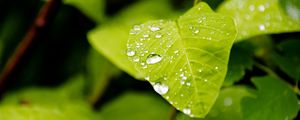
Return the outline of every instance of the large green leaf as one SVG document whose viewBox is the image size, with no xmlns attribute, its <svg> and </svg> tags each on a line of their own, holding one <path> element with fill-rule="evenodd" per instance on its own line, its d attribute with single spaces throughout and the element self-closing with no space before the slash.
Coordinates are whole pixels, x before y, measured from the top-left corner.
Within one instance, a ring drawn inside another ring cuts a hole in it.
<svg viewBox="0 0 300 120">
<path fill-rule="evenodd" d="M 299 47 L 300 45 L 300 41 L 298 40 L 290 40 L 282 42 L 279 46 L 279 49 L 281 53 L 273 53 L 272 58 L 274 61 L 279 67 L 279 68 L 292 78 L 297 81 L 299 81 L 300 79 L 300 51 Z"/>
<path fill-rule="evenodd" d="M 298 104 L 298 100 L 296 95 L 288 84 L 283 81 L 267 76 L 265 77 L 261 77 L 253 78 L 252 82 L 254 83 L 258 90 L 257 89 L 256 96 L 258 97 L 248 97 L 242 100 L 242 109 L 244 120 L 289 120 L 294 118 L 299 110 Z"/>
<path fill-rule="evenodd" d="M 70 82 L 63 86 L 55 89 L 45 88 L 29 88 L 22 90 L 18 92 L 12 92 L 7 94 L 1 102 L 0 107 L 0 119 L 3 120 L 39 120 L 43 119 L 56 120 L 90 120 L 94 118 L 94 114 L 90 106 L 83 99 L 83 76 L 77 76 L 69 81 Z"/>
<path fill-rule="evenodd" d="M 206 118 L 194 119 L 187 116 L 183 114 L 178 114 L 176 118 L 178 120 L 243 120 L 241 109 L 241 102 L 243 98 L 250 96 L 252 96 L 253 95 L 249 92 L 253 90 L 243 86 L 235 86 L 233 87 L 226 88 L 221 90 L 220 94 L 217 99 L 216 102 L 209 113 L 208 114 Z"/>
<path fill-rule="evenodd" d="M 300 21 L 292 18 L 287 15 L 280 6 L 279 1 L 280 0 L 228 0 L 222 4 L 218 9 L 218 12 L 221 13 L 234 17 L 238 30 L 239 33 L 236 41 L 244 40 L 244 39 L 258 35 L 265 34 L 281 33 L 286 32 L 291 32 L 300 31 Z"/>
<path fill-rule="evenodd" d="M 213 12 L 206 3 L 200 3 L 187 12 L 176 21 L 159 20 L 155 21 L 150 21 L 140 25 L 136 25 L 131 29 L 127 47 L 128 48 L 127 53 L 129 60 L 134 64 L 136 69 L 144 75 L 146 80 L 149 80 L 155 90 L 179 110 L 193 117 L 204 117 L 209 111 L 216 99 L 226 74 L 230 50 L 236 35 L 236 30 L 232 19 Z"/>
<path fill-rule="evenodd" d="M 156 1 L 143 1 L 132 6 L 131 6 L 115 17 L 111 22 L 104 26 L 101 26 L 89 32 L 88 37 L 89 41 L 94 48 L 101 53 L 106 57 L 113 63 L 121 69 L 133 76 L 137 78 L 142 78 L 143 76 L 138 72 L 134 69 L 133 64 L 128 61 L 126 54 L 126 44 L 128 37 L 128 32 L 131 26 L 135 24 L 139 24 L 148 20 L 161 18 L 164 16 L 168 16 L 172 15 L 170 6 L 166 2 Z"/>
<path fill-rule="evenodd" d="M 172 107 L 165 103 L 164 104 L 163 100 L 153 95 L 146 93 L 145 93 L 128 92 L 114 100 L 104 105 L 100 111 L 99 115 L 102 119 L 107 120 L 166 120 L 168 119 L 172 109 L 170 108 Z"/>
<path fill-rule="evenodd" d="M 72 5 L 77 8 L 88 17 L 94 21 L 98 23 L 103 22 L 104 18 L 105 20 L 105 14 L 104 16 L 105 10 L 104 12 L 105 4 L 104 0 L 64 0 L 64 3 L 67 4 Z"/>
</svg>

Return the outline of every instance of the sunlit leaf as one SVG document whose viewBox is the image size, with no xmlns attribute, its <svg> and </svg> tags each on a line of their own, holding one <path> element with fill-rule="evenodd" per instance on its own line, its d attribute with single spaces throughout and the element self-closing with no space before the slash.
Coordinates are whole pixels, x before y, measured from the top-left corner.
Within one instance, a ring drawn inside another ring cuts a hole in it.
<svg viewBox="0 0 300 120">
<path fill-rule="evenodd" d="M 198 117 L 204 117 L 209 111 L 216 99 L 226 74 L 230 50 L 236 35 L 236 31 L 232 19 L 213 12 L 206 3 L 200 3 L 182 16 L 176 21 L 159 20 L 155 21 L 150 21 L 140 25 L 136 25 L 131 29 L 127 47 L 127 55 L 129 59 L 135 66 L 135 68 L 146 76 L 145 79 L 151 83 L 155 91 L 161 95 L 179 110 L 191 116 Z"/>
<path fill-rule="evenodd" d="M 292 78 L 297 81 L 299 81 L 300 79 L 300 51 L 299 47 L 300 45 L 300 41 L 298 40 L 289 40 L 282 42 L 279 46 L 279 53 L 273 53 L 272 58 L 274 61 L 279 67 L 279 68 Z"/>
<path fill-rule="evenodd" d="M 242 109 L 244 120 L 268 120 L 266 119 L 275 120 L 287 120 L 295 118 L 299 109 L 298 104 L 298 100 L 296 95 L 288 84 L 280 80 L 267 76 L 265 77 L 261 77 L 253 78 L 252 82 L 254 83 L 257 88 L 256 97 L 248 97 L 242 100 Z"/>
<path fill-rule="evenodd" d="M 167 16 L 174 15 L 170 11 L 170 7 L 167 3 L 158 1 L 143 1 L 128 8 L 118 15 L 111 22 L 104 26 L 101 26 L 91 31 L 88 35 L 88 39 L 91 44 L 97 51 L 101 53 L 106 57 L 113 63 L 118 67 L 133 76 L 137 78 L 142 78 L 143 76 L 138 72 L 134 69 L 133 64 L 128 61 L 126 54 L 126 44 L 128 37 L 128 32 L 131 26 L 135 24 L 139 24 L 148 20 L 162 18 L 163 16 Z"/>
<path fill-rule="evenodd" d="M 171 112 L 171 106 L 170 106 L 162 101 L 164 100 L 158 98 L 157 96 L 152 95 L 148 93 L 142 93 L 128 92 L 103 106 L 99 114 L 102 119 L 107 120 L 166 120 L 168 119 Z"/>
<path fill-rule="evenodd" d="M 3 120 L 39 120 L 43 119 L 56 120 L 90 120 L 94 118 L 94 114 L 91 107 L 83 100 L 83 96 L 82 94 L 84 85 L 82 80 L 83 80 L 82 76 L 78 76 L 70 80 L 70 82 L 61 87 L 56 89 L 44 88 L 30 88 L 22 90 L 18 92 L 14 92 L 8 93 L 0 103 L 0 119 Z"/>
<path fill-rule="evenodd" d="M 221 13 L 232 16 L 235 20 L 237 27 L 239 33 L 236 41 L 244 40 L 244 39 L 258 35 L 279 33 L 290 32 L 300 31 L 300 21 L 298 20 L 293 19 L 286 14 L 285 13 L 281 7 L 280 8 L 279 0 L 227 0 L 218 8 L 218 12 Z"/>
<path fill-rule="evenodd" d="M 183 114 L 178 114 L 176 118 L 178 120 L 243 120 L 241 109 L 241 100 L 246 97 L 248 96 L 252 96 L 252 94 L 248 91 L 252 91 L 253 90 L 244 86 L 235 86 L 233 87 L 226 88 L 221 90 L 220 94 L 217 99 L 216 102 L 209 113 L 208 114 L 206 118 L 202 118 L 194 119 L 187 116 Z"/>
</svg>

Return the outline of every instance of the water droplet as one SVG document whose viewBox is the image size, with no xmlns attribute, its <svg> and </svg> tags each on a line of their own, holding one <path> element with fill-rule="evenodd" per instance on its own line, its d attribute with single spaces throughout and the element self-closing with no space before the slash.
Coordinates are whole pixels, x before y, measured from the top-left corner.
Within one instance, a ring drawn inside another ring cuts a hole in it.
<svg viewBox="0 0 300 120">
<path fill-rule="evenodd" d="M 231 97 L 228 97 L 224 99 L 224 106 L 231 106 L 232 105 L 232 101 L 233 102 Z"/>
<path fill-rule="evenodd" d="M 259 8 L 259 11 L 263 12 L 265 10 L 265 6 L 263 5 L 261 5 L 257 8 Z"/>
<path fill-rule="evenodd" d="M 156 36 L 155 34 L 155 38 L 161 38 L 163 36 L 161 34 L 157 34 Z"/>
<path fill-rule="evenodd" d="M 204 70 L 200 69 L 197 71 L 201 73 L 201 72 Z"/>
<path fill-rule="evenodd" d="M 156 26 L 152 26 L 151 25 L 150 30 L 154 32 L 154 31 L 158 31 L 162 28 Z"/>
<path fill-rule="evenodd" d="M 180 84 L 183 85 L 186 83 L 183 81 L 181 81 Z"/>
<path fill-rule="evenodd" d="M 209 80 L 205 79 L 203 80 L 206 82 Z"/>
<path fill-rule="evenodd" d="M 135 52 L 130 50 L 130 51 L 127 52 L 127 56 L 134 56 L 135 54 Z"/>
<path fill-rule="evenodd" d="M 189 82 L 186 83 L 187 86 L 191 86 L 191 83 Z"/>
<path fill-rule="evenodd" d="M 263 25 L 259 25 L 259 30 L 263 31 L 264 29 L 265 31 L 265 26 Z"/>
<path fill-rule="evenodd" d="M 141 30 L 140 26 L 138 25 L 134 25 L 133 28 L 136 32 L 137 31 Z"/>
<path fill-rule="evenodd" d="M 166 99 L 169 99 L 169 96 L 166 96 Z"/>
<path fill-rule="evenodd" d="M 150 80 L 150 76 L 146 76 L 145 79 L 145 80 L 149 81 Z"/>
<path fill-rule="evenodd" d="M 191 110 L 188 108 L 184 108 L 183 110 L 183 114 L 184 113 L 188 115 L 192 114 L 191 113 Z"/>
<path fill-rule="evenodd" d="M 170 88 L 166 85 L 159 82 L 158 82 L 154 84 L 153 87 L 156 92 L 161 95 L 163 95 L 167 93 L 169 89 Z"/>
<path fill-rule="evenodd" d="M 133 59 L 134 62 L 139 62 L 139 60 L 140 60 L 138 56 L 135 56 Z"/>
<path fill-rule="evenodd" d="M 179 95 L 182 97 L 185 95 L 181 94 Z"/>
<path fill-rule="evenodd" d="M 155 64 L 161 61 L 162 59 L 162 57 L 160 55 L 156 54 L 151 54 L 147 57 L 146 62 L 148 64 Z"/>
<path fill-rule="evenodd" d="M 199 33 L 199 29 L 195 29 L 194 32 L 195 34 Z"/>
<path fill-rule="evenodd" d="M 218 70 L 219 69 L 216 65 L 215 69 Z"/>
<path fill-rule="evenodd" d="M 250 5 L 249 7 L 250 11 L 254 11 L 255 10 L 255 6 L 254 5 Z"/>
<path fill-rule="evenodd" d="M 174 52 L 176 55 L 179 51 L 180 50 L 175 50 Z"/>
</svg>

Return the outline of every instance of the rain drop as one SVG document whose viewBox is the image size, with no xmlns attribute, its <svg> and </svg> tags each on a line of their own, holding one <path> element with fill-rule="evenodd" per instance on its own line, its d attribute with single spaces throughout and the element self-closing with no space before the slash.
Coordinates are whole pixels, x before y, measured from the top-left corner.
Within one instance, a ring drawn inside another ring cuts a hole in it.
<svg viewBox="0 0 300 120">
<path fill-rule="evenodd" d="M 195 29 L 194 32 L 195 34 L 199 33 L 199 29 Z"/>
<path fill-rule="evenodd" d="M 264 29 L 265 31 L 265 26 L 263 25 L 259 25 L 259 30 L 263 31 Z"/>
<path fill-rule="evenodd" d="M 139 57 L 135 56 L 133 59 L 134 62 L 139 62 L 140 58 L 139 60 Z"/>
<path fill-rule="evenodd" d="M 261 5 L 257 8 L 259 8 L 259 11 L 263 12 L 265 9 L 266 8 L 262 5 Z"/>
<path fill-rule="evenodd" d="M 150 76 L 146 76 L 145 79 L 145 80 L 149 81 L 150 80 Z"/>
<path fill-rule="evenodd" d="M 161 38 L 163 36 L 161 34 L 157 34 L 156 36 L 155 34 L 155 38 Z"/>
<path fill-rule="evenodd" d="M 152 26 L 151 25 L 150 30 L 154 32 L 155 31 L 161 30 L 160 29 L 160 27 Z"/>
<path fill-rule="evenodd" d="M 134 56 L 135 54 L 135 52 L 130 50 L 130 51 L 127 52 L 127 56 Z"/>
<path fill-rule="evenodd" d="M 184 108 L 183 110 L 183 114 L 184 113 L 188 115 L 191 114 L 191 110 L 188 108 Z"/>
<path fill-rule="evenodd" d="M 191 86 L 191 83 L 189 82 L 186 83 L 187 86 Z"/>
<path fill-rule="evenodd" d="M 148 38 L 149 36 L 149 34 L 144 34 L 143 37 Z"/>
<path fill-rule="evenodd" d="M 137 31 L 141 30 L 140 26 L 136 25 L 135 24 L 133 28 L 136 32 Z"/>
<path fill-rule="evenodd" d="M 159 82 L 158 82 L 154 84 L 153 87 L 156 92 L 161 95 L 163 95 L 167 93 L 169 89 L 170 88 L 166 85 Z"/>
<path fill-rule="evenodd" d="M 224 106 L 231 106 L 232 105 L 232 101 L 233 102 L 231 97 L 228 97 L 224 99 Z"/>
<path fill-rule="evenodd" d="M 151 54 L 147 57 L 146 62 L 148 64 L 155 64 L 161 61 L 162 59 L 162 57 L 160 55 L 156 54 Z"/>
</svg>

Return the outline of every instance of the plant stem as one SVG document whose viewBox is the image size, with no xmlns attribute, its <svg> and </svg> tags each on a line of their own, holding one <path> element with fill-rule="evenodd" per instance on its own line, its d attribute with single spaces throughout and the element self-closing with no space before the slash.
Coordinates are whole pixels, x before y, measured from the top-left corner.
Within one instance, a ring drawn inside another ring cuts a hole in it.
<svg viewBox="0 0 300 120">
<path fill-rule="evenodd" d="M 2 90 L 3 92 L 3 87 L 5 83 L 5 82 L 9 76 L 13 71 L 19 62 L 22 57 L 23 57 L 27 50 L 29 48 L 33 41 L 37 36 L 40 32 L 41 30 L 45 28 L 46 24 L 50 23 L 49 22 L 48 18 L 55 13 L 54 11 L 56 10 L 57 6 L 61 4 L 61 0 L 48 0 L 43 6 L 39 12 L 34 22 L 30 27 L 26 34 L 22 40 L 18 45 L 13 53 L 9 58 L 4 67 L 0 75 L 0 94 Z"/>
<path fill-rule="evenodd" d="M 255 62 L 255 66 L 256 66 L 267 73 L 269 75 L 272 77 L 273 77 L 280 80 L 285 80 L 279 76 L 271 69 L 257 62 Z M 289 84 L 287 84 L 291 86 L 289 87 L 292 88 L 294 92 L 298 95 L 300 95 L 300 91 L 297 85 L 299 84 L 297 82 L 295 87 L 294 85 L 294 87 Z"/>
<path fill-rule="evenodd" d="M 167 120 L 175 120 L 176 118 L 176 114 L 177 112 L 176 107 L 175 109 L 172 105 L 172 109 L 169 115 L 169 119 Z"/>
</svg>

